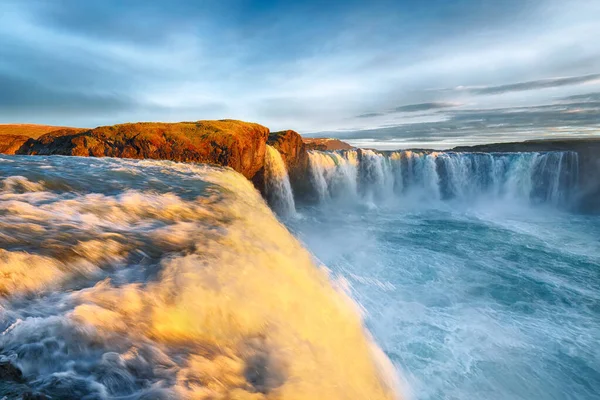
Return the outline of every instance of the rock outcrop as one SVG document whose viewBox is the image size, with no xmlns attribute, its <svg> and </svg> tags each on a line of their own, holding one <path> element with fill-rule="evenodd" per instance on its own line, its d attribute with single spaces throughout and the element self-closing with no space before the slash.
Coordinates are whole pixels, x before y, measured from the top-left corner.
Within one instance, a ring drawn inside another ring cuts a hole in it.
<svg viewBox="0 0 600 400">
<path fill-rule="evenodd" d="M 312 190 L 309 174 L 309 159 L 307 150 L 302 138 L 298 133 L 292 130 L 288 130 L 269 133 L 267 144 L 273 147 L 279 151 L 286 166 L 294 194 L 297 199 L 302 199 L 309 195 Z M 253 178 L 254 185 L 264 194 L 264 190 L 265 184 L 264 169 L 261 169 Z"/>
<path fill-rule="evenodd" d="M 0 154 L 5 154 L 12 155 L 16 154 L 19 150 L 30 138 L 27 136 L 11 134 L 0 134 Z"/>
<path fill-rule="evenodd" d="M 330 151 L 339 150 L 349 150 L 355 148 L 349 144 L 338 139 L 330 138 L 302 138 L 308 150 Z"/>
<path fill-rule="evenodd" d="M 228 166 L 241 173 L 248 178 L 252 178 L 263 166 L 267 139 L 269 134 L 268 128 L 257 124 L 233 120 L 221 120 L 173 123 L 134 123 L 100 127 L 90 130 L 62 129 L 45 134 L 36 139 L 30 139 L 15 153 L 33 155 L 60 155 L 127 158 L 142 159 L 164 159 L 173 161 L 207 163 Z"/>
<path fill-rule="evenodd" d="M 583 212 L 589 212 L 596 213 L 600 212 L 600 138 L 577 138 L 573 139 L 564 139 L 534 140 L 522 142 L 516 142 L 456 147 L 451 151 L 468 152 L 536 152 L 559 151 L 573 151 L 578 153 L 579 165 L 579 177 L 576 210 Z"/>
<path fill-rule="evenodd" d="M 292 130 L 288 130 L 284 131 L 274 132 L 269 135 L 267 143 L 277 149 L 280 153 L 285 163 L 292 182 L 299 179 L 304 179 L 308 168 L 309 161 L 308 152 L 301 136 L 296 132 Z"/>
<path fill-rule="evenodd" d="M 23 374 L 22 374 L 21 370 L 8 360 L 0 360 L 0 380 L 7 381 L 24 382 Z"/>
</svg>

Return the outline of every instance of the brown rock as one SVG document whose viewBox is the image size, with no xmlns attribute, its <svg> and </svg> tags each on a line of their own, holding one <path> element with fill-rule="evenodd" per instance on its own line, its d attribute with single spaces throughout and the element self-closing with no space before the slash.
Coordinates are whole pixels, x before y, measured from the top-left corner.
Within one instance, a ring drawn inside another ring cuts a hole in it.
<svg viewBox="0 0 600 400">
<path fill-rule="evenodd" d="M 299 177 L 303 177 L 308 167 L 309 160 L 307 150 L 301 136 L 296 132 L 292 130 L 288 130 L 284 131 L 274 132 L 269 135 L 267 143 L 278 150 L 286 164 L 291 181 L 292 180 Z"/>
<path fill-rule="evenodd" d="M 292 130 L 274 132 L 269 135 L 267 143 L 277 149 L 286 165 L 292 188 L 296 197 L 305 197 L 311 193 L 312 189 L 310 182 L 309 171 L 309 159 L 307 150 L 302 138 L 298 133 Z M 255 182 L 256 186 L 261 189 L 261 185 Z"/>
<path fill-rule="evenodd" d="M 0 154 L 7 154 L 11 155 L 16 154 L 19 150 L 29 139 L 29 137 L 20 135 L 6 134 L 0 134 Z"/>
<path fill-rule="evenodd" d="M 133 123 L 101 127 L 89 130 L 64 129 L 51 132 L 41 136 L 37 139 L 31 139 L 19 150 L 17 154 L 44 155 L 61 155 L 147 159 L 163 159 L 184 162 L 210 163 L 230 167 L 249 178 L 253 177 L 264 164 L 265 146 L 269 132 L 268 128 L 257 124 L 233 120 L 221 120 L 173 123 Z"/>
</svg>

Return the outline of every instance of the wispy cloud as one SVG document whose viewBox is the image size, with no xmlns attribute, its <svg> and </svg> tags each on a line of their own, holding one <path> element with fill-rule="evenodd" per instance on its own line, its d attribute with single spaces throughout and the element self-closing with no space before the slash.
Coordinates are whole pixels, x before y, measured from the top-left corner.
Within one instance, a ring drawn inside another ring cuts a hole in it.
<svg viewBox="0 0 600 400">
<path fill-rule="evenodd" d="M 457 103 L 443 102 L 428 102 L 426 103 L 419 103 L 403 105 L 395 108 L 379 112 L 374 112 L 361 114 L 356 116 L 356 118 L 372 118 L 379 117 L 391 114 L 402 113 L 413 113 L 433 111 L 455 107 L 461 105 Z"/>
<path fill-rule="evenodd" d="M 568 96 L 563 98 L 563 100 L 568 101 L 575 101 L 592 102 L 596 102 L 594 101 L 600 102 L 600 92 L 595 92 L 593 93 L 589 93 L 574 95 Z"/>
<path fill-rule="evenodd" d="M 386 114 L 384 113 L 365 113 L 363 114 L 357 115 L 356 118 L 372 118 L 382 116 Z"/>
<path fill-rule="evenodd" d="M 493 95 L 502 94 L 510 92 L 517 92 L 551 88 L 574 85 L 578 85 L 599 80 L 600 80 L 600 73 L 579 76 L 542 79 L 537 80 L 514 83 L 492 86 L 481 86 L 477 87 L 469 86 L 461 86 L 451 89 L 442 89 L 442 91 L 449 91 L 468 92 L 475 95 Z"/>
<path fill-rule="evenodd" d="M 435 110 L 454 107 L 460 105 L 455 103 L 441 102 L 429 102 L 427 103 L 411 104 L 400 106 L 394 109 L 395 112 L 418 112 Z"/>
</svg>

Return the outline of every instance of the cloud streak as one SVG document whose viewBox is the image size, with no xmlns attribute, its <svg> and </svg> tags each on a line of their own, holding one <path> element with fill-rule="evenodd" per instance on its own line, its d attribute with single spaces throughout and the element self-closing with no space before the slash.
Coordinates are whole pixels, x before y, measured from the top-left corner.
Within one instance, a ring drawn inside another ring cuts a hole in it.
<svg viewBox="0 0 600 400">
<path fill-rule="evenodd" d="M 452 89 L 443 89 L 445 90 L 462 92 L 466 91 L 475 95 L 495 95 L 513 92 L 517 92 L 535 90 L 582 84 L 600 80 L 600 73 L 579 76 L 543 79 L 494 86 L 472 87 L 466 87 L 462 86 Z"/>
<path fill-rule="evenodd" d="M 458 104 L 451 103 L 445 102 L 428 102 L 426 103 L 411 104 L 398 107 L 393 110 L 396 112 L 420 112 L 427 111 L 436 110 L 454 107 L 458 106 Z"/>
<path fill-rule="evenodd" d="M 428 102 L 424 103 L 409 104 L 397 107 L 393 109 L 381 112 L 374 112 L 361 114 L 356 116 L 356 118 L 372 118 L 379 117 L 391 114 L 400 113 L 413 113 L 426 112 L 439 110 L 456 107 L 460 104 L 445 102 Z"/>
</svg>

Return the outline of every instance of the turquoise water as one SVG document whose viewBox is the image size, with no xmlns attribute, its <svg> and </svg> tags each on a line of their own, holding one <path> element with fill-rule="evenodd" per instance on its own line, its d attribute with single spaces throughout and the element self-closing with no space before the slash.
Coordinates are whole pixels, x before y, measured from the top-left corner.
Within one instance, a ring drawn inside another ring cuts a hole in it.
<svg viewBox="0 0 600 400">
<path fill-rule="evenodd" d="M 308 207 L 300 210 L 300 217 L 289 222 L 290 227 L 314 254 L 335 273 L 348 280 L 358 301 L 364 308 L 366 321 L 371 331 L 402 376 L 405 392 L 414 399 L 600 399 L 600 218 L 563 213 L 552 208 L 509 205 L 505 202 L 484 203 L 468 206 L 455 203 L 429 207 L 414 205 L 403 207 L 399 198 L 397 204 L 378 207 Z"/>
</svg>

